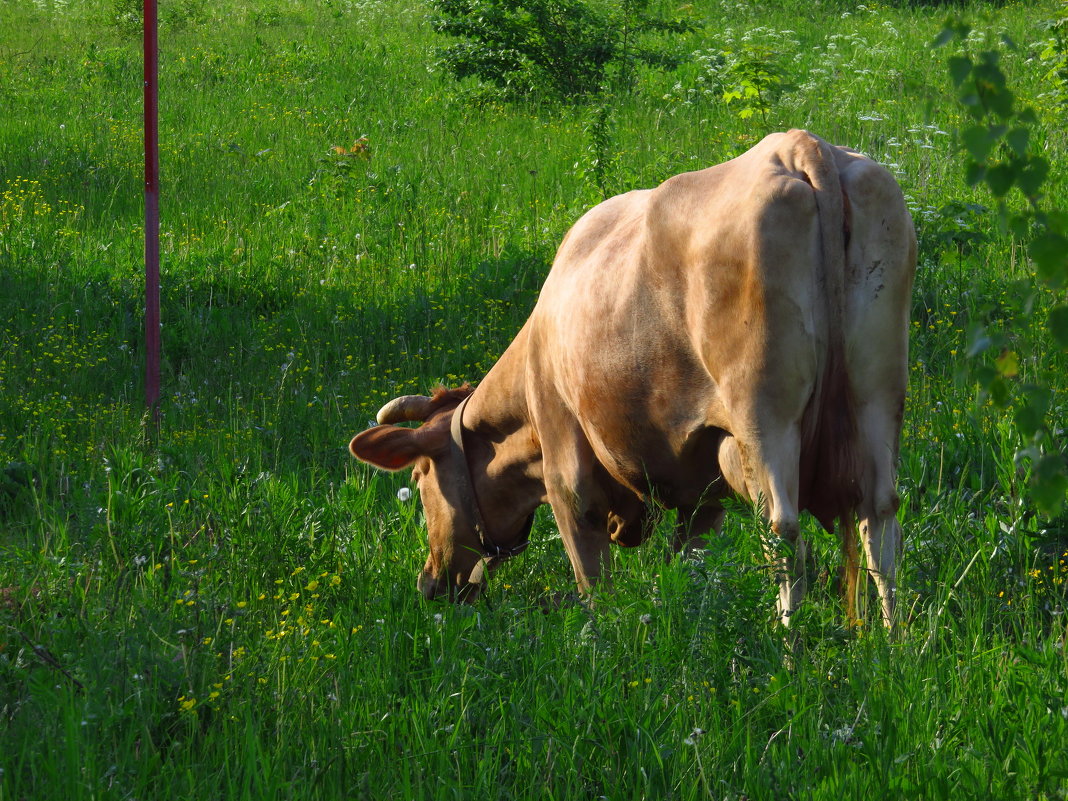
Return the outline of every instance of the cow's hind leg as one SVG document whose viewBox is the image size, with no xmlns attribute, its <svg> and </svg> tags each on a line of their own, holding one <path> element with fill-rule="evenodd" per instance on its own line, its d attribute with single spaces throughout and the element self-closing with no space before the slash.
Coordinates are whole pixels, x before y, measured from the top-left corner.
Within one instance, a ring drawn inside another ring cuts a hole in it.
<svg viewBox="0 0 1068 801">
<path fill-rule="evenodd" d="M 901 542 L 901 528 L 895 514 L 888 511 L 892 507 L 886 506 L 883 513 L 875 513 L 861 521 L 861 527 L 870 573 L 876 584 L 880 597 L 883 621 L 888 628 L 893 628 L 896 609 L 896 564 Z"/>
<path fill-rule="evenodd" d="M 861 538 L 864 546 L 869 572 L 877 587 L 881 602 L 883 622 L 890 628 L 894 622 L 896 599 L 896 565 L 901 548 L 902 532 L 896 516 L 899 500 L 895 487 L 897 452 L 896 445 L 900 428 L 900 405 L 872 402 L 863 407 L 859 416 L 859 432 L 865 444 L 866 455 L 864 496 L 859 511 Z"/>
<path fill-rule="evenodd" d="M 848 625 L 856 625 L 858 621 L 857 594 L 858 590 L 859 560 L 857 541 L 856 521 L 851 510 L 846 510 L 839 522 L 839 532 L 843 557 L 843 562 L 839 573 L 842 598 Z"/>
<path fill-rule="evenodd" d="M 796 426 L 788 426 L 774 434 L 764 433 L 758 442 L 747 446 L 733 438 L 720 453 L 721 465 L 740 459 L 745 471 L 745 480 L 749 497 L 758 507 L 771 530 L 764 540 L 764 550 L 776 573 L 779 584 L 777 608 L 782 624 L 789 625 L 792 616 L 800 606 L 807 589 L 806 565 L 807 557 L 807 544 L 801 534 L 798 511 L 800 436 Z M 736 446 L 739 450 L 738 458 L 729 451 Z"/>
<path fill-rule="evenodd" d="M 857 510 L 868 569 L 879 591 L 884 622 L 889 626 L 894 622 L 896 569 L 902 534 L 896 516 L 898 497 L 895 490 L 896 466 L 908 371 L 909 301 L 916 259 L 916 241 L 898 184 L 886 170 L 854 153 L 837 152 L 843 188 L 851 211 L 851 235 L 847 251 L 847 273 L 844 324 L 848 372 L 854 394 L 861 464 L 862 498 Z"/>
</svg>

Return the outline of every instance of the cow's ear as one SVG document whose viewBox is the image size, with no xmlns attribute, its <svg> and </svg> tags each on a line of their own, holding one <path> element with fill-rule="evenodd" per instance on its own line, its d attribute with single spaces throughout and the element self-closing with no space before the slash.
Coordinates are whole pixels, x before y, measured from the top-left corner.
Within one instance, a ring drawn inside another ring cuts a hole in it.
<svg viewBox="0 0 1068 801">
<path fill-rule="evenodd" d="M 443 447 L 447 446 L 447 431 L 438 431 L 428 427 L 412 428 L 390 425 L 378 425 L 355 436 L 349 444 L 349 449 L 353 456 L 378 468 L 389 471 L 398 471 L 410 466 L 421 456 L 435 456 Z"/>
<path fill-rule="evenodd" d="M 390 471 L 397 471 L 409 466 L 420 456 L 415 429 L 391 425 L 379 425 L 358 434 L 350 442 L 349 449 L 353 456 L 378 468 Z"/>
</svg>

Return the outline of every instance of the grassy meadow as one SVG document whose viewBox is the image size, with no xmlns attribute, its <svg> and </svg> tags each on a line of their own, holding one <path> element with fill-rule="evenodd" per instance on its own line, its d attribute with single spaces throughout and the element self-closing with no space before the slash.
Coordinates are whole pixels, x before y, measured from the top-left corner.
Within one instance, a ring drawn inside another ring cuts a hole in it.
<svg viewBox="0 0 1068 801">
<path fill-rule="evenodd" d="M 1068 367 L 1039 324 L 1054 295 L 1034 281 L 1021 244 L 999 228 L 990 197 L 967 185 L 953 135 L 965 121 L 945 69 L 954 47 L 931 50 L 948 10 L 839 0 L 700 0 L 681 9 L 695 26 L 671 41 L 687 59 L 675 70 L 640 69 L 633 89 L 579 102 L 505 102 L 456 83 L 435 66 L 436 36 L 422 0 L 162 0 L 161 102 L 163 390 L 158 431 L 144 410 L 141 68 L 135 1 L 0 0 L 0 583 L 0 799 L 719 799 L 1068 799 L 1068 518 L 1043 518 L 1030 502 L 1011 418 L 979 392 L 967 357 L 978 322 L 1006 333 L 1019 362 L 1015 384 L 1052 379 L 1051 425 L 1064 428 Z M 482 377 L 524 322 L 566 228 L 600 198 L 737 156 L 769 131 L 802 126 L 890 165 L 908 198 L 921 241 L 900 483 L 905 542 L 900 579 L 901 633 L 893 640 L 876 626 L 847 629 L 830 580 L 839 561 L 835 541 L 808 524 L 821 572 L 797 621 L 795 653 L 774 623 L 774 593 L 750 511 L 740 507 L 701 560 L 665 562 L 671 513 L 651 543 L 616 555 L 614 591 L 592 611 L 568 598 L 574 582 L 548 510 L 538 514 L 530 549 L 497 572 L 483 602 L 464 608 L 422 602 L 414 586 L 426 549 L 418 501 L 397 498 L 408 476 L 378 474 L 349 458 L 346 445 L 388 398 Z M 1068 125 L 1042 52 L 1057 3 L 968 5 L 974 51 L 1016 41 L 1002 62 L 1016 95 L 1037 111 L 1031 139 L 1053 165 L 1045 192 L 1065 205 Z M 782 84 L 762 109 L 723 100 L 722 53 L 752 53 L 775 67 Z"/>
</svg>

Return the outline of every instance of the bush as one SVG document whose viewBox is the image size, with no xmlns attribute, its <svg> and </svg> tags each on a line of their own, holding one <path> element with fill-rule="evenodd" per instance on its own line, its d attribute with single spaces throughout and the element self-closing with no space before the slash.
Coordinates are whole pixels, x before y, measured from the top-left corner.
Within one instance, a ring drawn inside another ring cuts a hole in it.
<svg viewBox="0 0 1068 801">
<path fill-rule="evenodd" d="M 599 93 L 608 84 L 610 72 L 617 83 L 625 86 L 632 82 L 635 63 L 657 66 L 674 66 L 679 61 L 663 44 L 655 41 L 655 34 L 687 30 L 690 26 L 683 21 L 669 20 L 649 12 L 647 0 L 624 0 L 612 3 L 598 3 L 581 0 L 431 0 L 438 14 L 431 20 L 434 30 L 461 40 L 440 50 L 442 65 L 458 80 L 472 77 L 512 95 L 548 94 L 568 98 Z"/>
</svg>

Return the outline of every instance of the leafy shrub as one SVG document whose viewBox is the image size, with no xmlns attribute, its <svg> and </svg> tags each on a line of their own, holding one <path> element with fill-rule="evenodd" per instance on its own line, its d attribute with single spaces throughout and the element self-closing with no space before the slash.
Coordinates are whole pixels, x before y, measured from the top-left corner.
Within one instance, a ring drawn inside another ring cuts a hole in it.
<svg viewBox="0 0 1068 801">
<path fill-rule="evenodd" d="M 713 103 L 721 102 L 731 104 L 739 118 L 748 119 L 758 113 L 766 126 L 768 113 L 782 94 L 793 88 L 788 75 L 788 65 L 795 57 L 800 44 L 793 31 L 756 27 L 738 33 L 729 28 L 721 32 L 719 46 L 695 51 L 690 55 L 689 62 L 696 74 L 688 80 L 682 79 L 673 87 L 673 94 L 688 104 Z"/>
<path fill-rule="evenodd" d="M 461 40 L 440 50 L 442 66 L 458 80 L 472 77 L 512 95 L 549 94 L 567 98 L 598 93 L 604 88 L 613 69 L 616 82 L 625 85 L 632 81 L 634 65 L 673 66 L 679 60 L 650 35 L 689 29 L 687 22 L 668 20 L 649 11 L 649 0 L 623 0 L 619 2 L 596 2 L 585 0 L 430 0 L 437 13 L 432 20 L 433 30 Z"/>
<path fill-rule="evenodd" d="M 117 30 L 124 35 L 134 36 L 143 30 L 143 0 L 112 0 L 109 8 L 110 14 L 110 21 Z"/>
<path fill-rule="evenodd" d="M 766 126 L 767 114 L 773 103 L 788 85 L 785 80 L 785 73 L 778 63 L 778 54 L 774 51 L 757 47 L 744 48 L 740 53 L 733 54 L 728 72 L 728 87 L 723 96 L 724 101 L 728 103 L 738 101 L 738 118 L 747 119 L 758 113 Z"/>
</svg>

